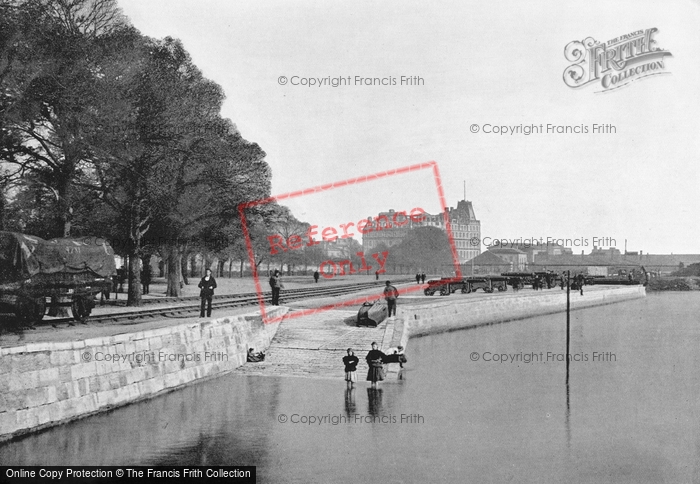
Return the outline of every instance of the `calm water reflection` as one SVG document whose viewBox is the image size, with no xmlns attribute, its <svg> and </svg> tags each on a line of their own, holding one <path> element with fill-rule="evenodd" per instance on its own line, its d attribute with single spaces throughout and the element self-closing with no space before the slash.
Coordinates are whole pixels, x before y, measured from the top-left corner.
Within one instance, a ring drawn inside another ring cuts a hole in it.
<svg viewBox="0 0 700 484">
<path fill-rule="evenodd" d="M 259 482 L 598 482 L 700 482 L 699 343 L 700 293 L 654 295 L 642 300 L 573 312 L 571 348 L 578 361 L 571 362 L 567 385 L 566 363 L 554 361 L 525 362 L 527 354 L 565 353 L 565 318 L 562 314 L 411 340 L 404 381 L 384 384 L 377 391 L 368 388 L 361 364 L 359 384 L 349 391 L 344 381 L 229 376 L 40 433 L 0 446 L 0 462 L 6 465 L 125 464 L 258 465 Z M 489 354 L 522 355 L 514 362 L 488 362 Z M 605 355 L 593 362 L 594 352 Z"/>
</svg>

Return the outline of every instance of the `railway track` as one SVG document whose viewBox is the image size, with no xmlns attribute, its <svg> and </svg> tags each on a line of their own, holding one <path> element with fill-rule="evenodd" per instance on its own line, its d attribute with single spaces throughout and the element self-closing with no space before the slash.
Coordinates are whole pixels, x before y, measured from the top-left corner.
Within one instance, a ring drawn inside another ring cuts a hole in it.
<svg viewBox="0 0 700 484">
<path fill-rule="evenodd" d="M 149 319 L 168 317 L 173 318 L 184 317 L 200 311 L 200 298 L 196 296 L 188 296 L 184 297 L 170 297 L 144 300 L 148 305 L 163 304 L 169 304 L 163 307 L 139 309 L 115 313 L 115 312 L 99 314 L 99 306 L 97 306 L 98 313 L 90 315 L 87 320 L 79 321 L 83 324 L 93 323 L 116 324 L 136 324 Z M 380 288 L 384 286 L 384 281 L 371 281 L 373 282 L 347 284 L 319 288 L 313 287 L 284 290 L 281 295 L 280 304 L 288 302 L 320 297 L 328 297 L 345 295 L 375 287 Z M 212 302 L 212 309 L 220 309 L 250 306 L 255 306 L 259 304 L 257 293 L 243 293 L 241 294 L 215 296 Z M 73 318 L 54 318 L 38 321 L 35 326 L 46 326 L 50 325 L 56 327 L 80 323 Z M 263 293 L 263 299 L 268 303 L 272 294 L 268 291 Z M 409 279 L 400 280 L 396 282 L 408 282 Z M 15 329 L 19 329 L 15 323 Z"/>
</svg>

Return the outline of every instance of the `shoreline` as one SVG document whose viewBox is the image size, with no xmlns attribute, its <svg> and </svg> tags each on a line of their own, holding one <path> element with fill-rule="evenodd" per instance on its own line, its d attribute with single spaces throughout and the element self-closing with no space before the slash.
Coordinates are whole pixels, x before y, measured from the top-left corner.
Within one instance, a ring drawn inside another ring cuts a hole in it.
<svg viewBox="0 0 700 484">
<path fill-rule="evenodd" d="M 16 346 L 0 348 L 0 442 L 157 396 L 199 382 L 234 372 L 240 374 L 342 379 L 343 372 L 339 362 L 348 346 L 363 351 L 370 341 L 378 340 L 382 350 L 401 345 L 406 349 L 410 366 L 409 339 L 426 335 L 496 324 L 565 311 L 566 292 L 553 290 L 425 297 L 421 296 L 403 297 L 399 304 L 397 318 L 383 321 L 377 328 L 359 328 L 354 325 L 356 309 L 333 310 L 307 317 L 284 319 L 278 323 L 264 324 L 259 311 L 173 325 L 152 324 L 149 328 L 117 328 L 121 333 L 68 341 L 19 342 Z M 575 310 L 645 297 L 646 293 L 644 286 L 592 286 L 582 295 L 571 293 L 571 309 Z M 124 355 L 157 354 L 172 355 L 217 355 L 217 360 L 195 359 L 128 358 Z M 248 347 L 269 351 L 265 362 L 245 365 Z M 398 364 L 386 364 L 386 381 L 399 380 L 403 377 Z M 282 316 L 295 309 L 293 305 L 273 309 Z M 103 354 L 123 355 L 116 361 L 104 361 Z"/>
</svg>

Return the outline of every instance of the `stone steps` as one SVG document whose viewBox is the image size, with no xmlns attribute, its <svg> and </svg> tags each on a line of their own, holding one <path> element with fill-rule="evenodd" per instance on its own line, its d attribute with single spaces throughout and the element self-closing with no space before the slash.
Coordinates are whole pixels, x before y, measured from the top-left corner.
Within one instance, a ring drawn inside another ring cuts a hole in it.
<svg viewBox="0 0 700 484">
<path fill-rule="evenodd" d="M 364 357 L 371 348 L 371 343 L 376 341 L 382 350 L 386 350 L 392 342 L 395 320 L 387 320 L 375 328 L 354 326 L 357 312 L 344 310 L 330 310 L 297 318 L 285 319 L 281 322 L 276 334 L 266 352 L 266 360 L 260 363 L 247 363 L 234 371 L 238 374 L 272 376 L 287 376 L 344 379 L 343 357 L 347 355 L 347 348 L 352 347 L 360 361 L 358 368 L 358 380 L 363 380 L 366 369 Z"/>
</svg>

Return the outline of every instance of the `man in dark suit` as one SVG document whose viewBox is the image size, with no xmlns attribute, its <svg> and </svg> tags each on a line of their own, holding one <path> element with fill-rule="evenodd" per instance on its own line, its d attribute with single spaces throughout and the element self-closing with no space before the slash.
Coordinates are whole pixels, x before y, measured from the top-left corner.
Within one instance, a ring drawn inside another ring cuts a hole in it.
<svg viewBox="0 0 700 484">
<path fill-rule="evenodd" d="M 275 270 L 269 281 L 270 286 L 272 291 L 272 298 L 271 305 L 279 305 L 279 300 L 281 287 L 280 274 L 279 270 Z"/>
<path fill-rule="evenodd" d="M 390 281 L 386 281 L 386 285 L 384 291 L 384 296 L 387 303 L 388 309 L 388 317 L 390 318 L 396 315 L 396 301 L 398 297 L 398 292 L 397 288 L 391 285 Z"/>
<path fill-rule="evenodd" d="M 214 290 L 217 286 L 215 279 L 211 275 L 211 270 L 206 268 L 205 275 L 197 286 L 201 289 L 200 293 L 201 303 L 200 317 L 205 317 L 205 304 L 207 308 L 207 317 L 211 317 L 212 307 L 212 299 L 214 294 Z"/>
</svg>

